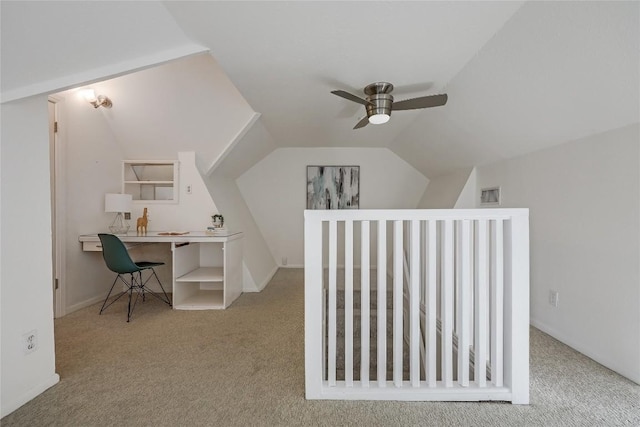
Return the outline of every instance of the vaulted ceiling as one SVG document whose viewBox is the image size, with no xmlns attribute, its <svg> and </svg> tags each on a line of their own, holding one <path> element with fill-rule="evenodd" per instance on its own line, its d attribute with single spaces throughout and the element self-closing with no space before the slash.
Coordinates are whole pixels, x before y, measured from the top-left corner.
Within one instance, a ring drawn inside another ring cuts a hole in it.
<svg viewBox="0 0 640 427">
<path fill-rule="evenodd" d="M 387 146 L 421 113 L 410 111 L 394 114 L 390 122 L 383 126 L 369 126 L 357 131 L 351 130 L 364 113 L 364 107 L 330 94 L 332 89 L 341 89 L 364 96 L 362 90 L 367 84 L 378 81 L 389 81 L 398 87 L 393 93 L 398 99 L 443 92 L 450 81 L 512 15 L 520 6 L 520 2 L 286 2 L 228 3 L 208 2 L 183 4 L 167 2 L 167 8 L 190 38 L 210 48 L 213 55 L 255 110 L 261 113 L 264 122 L 279 146 L 331 146 L 374 147 Z M 412 87 L 423 90 L 412 91 Z"/>
<path fill-rule="evenodd" d="M 29 43 L 18 50 L 2 36 L 2 82 L 3 98 L 46 78 L 67 82 L 64 77 L 79 66 L 92 70 L 107 66 L 101 62 L 117 46 L 122 46 L 121 59 L 136 65 L 136 58 L 154 53 L 160 60 L 172 50 L 188 53 L 208 50 L 253 110 L 261 113 L 261 121 L 277 147 L 388 147 L 428 177 L 507 158 L 634 123 L 639 121 L 639 2 L 545 2 L 425 1 L 257 2 L 81 2 L 82 6 L 66 3 L 59 7 L 74 9 L 74 14 L 96 16 L 90 3 L 112 22 L 107 36 L 97 25 L 95 39 L 78 39 L 79 28 L 63 27 L 74 47 L 88 53 L 65 58 L 28 56 Z M 362 95 L 363 86 L 376 81 L 389 81 L 395 85 L 394 97 L 401 99 L 446 92 L 450 97 L 446 106 L 423 110 L 393 112 L 390 123 L 351 129 L 364 114 L 363 107 L 329 93 L 336 88 Z M 51 8 L 49 15 L 61 14 L 60 9 L 40 1 L 21 8 Z M 7 1 L 3 1 L 2 26 L 19 26 L 20 20 L 6 20 Z M 16 65 L 5 74 L 6 59 Z M 41 68 L 46 63 L 49 75 Z"/>
</svg>

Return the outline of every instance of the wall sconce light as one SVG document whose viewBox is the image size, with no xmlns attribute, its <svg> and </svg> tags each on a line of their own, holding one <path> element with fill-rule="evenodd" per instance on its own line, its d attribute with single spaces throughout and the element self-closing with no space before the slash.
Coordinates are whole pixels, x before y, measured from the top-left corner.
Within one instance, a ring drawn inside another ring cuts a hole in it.
<svg viewBox="0 0 640 427">
<path fill-rule="evenodd" d="M 91 104 L 96 108 L 102 106 L 106 108 L 111 108 L 112 104 L 111 100 L 106 96 L 102 95 L 96 95 L 93 89 L 86 89 L 81 92 L 82 96 Z"/>
</svg>

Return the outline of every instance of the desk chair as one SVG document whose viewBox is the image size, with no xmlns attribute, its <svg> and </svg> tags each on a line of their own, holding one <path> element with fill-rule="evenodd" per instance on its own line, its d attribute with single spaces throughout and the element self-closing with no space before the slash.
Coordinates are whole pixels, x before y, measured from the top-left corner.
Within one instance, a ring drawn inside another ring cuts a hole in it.
<svg viewBox="0 0 640 427">
<path fill-rule="evenodd" d="M 171 302 L 153 268 L 165 264 L 162 262 L 150 262 L 146 261 L 138 262 L 134 262 L 131 258 L 126 248 L 122 242 L 117 236 L 110 234 L 98 234 L 102 245 L 102 249 L 103 257 L 108 268 L 112 271 L 118 274 L 116 277 L 99 313 L 100 315 L 107 308 L 125 294 L 129 294 L 127 322 L 129 322 L 133 310 L 140 294 L 144 302 L 146 293 L 150 293 L 160 300 L 171 306 Z M 115 299 L 108 304 L 107 303 L 118 280 L 126 285 L 127 289 L 119 294 Z M 156 278 L 164 295 L 164 297 L 149 289 L 146 284 L 152 277 Z M 142 271 L 150 269 L 151 273 L 143 282 Z M 137 294 L 132 306 L 132 298 L 134 290 Z"/>
</svg>

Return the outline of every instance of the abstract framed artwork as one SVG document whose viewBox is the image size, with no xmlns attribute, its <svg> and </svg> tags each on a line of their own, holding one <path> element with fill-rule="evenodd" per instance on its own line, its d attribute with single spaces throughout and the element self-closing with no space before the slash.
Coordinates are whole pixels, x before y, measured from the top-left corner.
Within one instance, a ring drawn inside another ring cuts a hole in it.
<svg viewBox="0 0 640 427">
<path fill-rule="evenodd" d="M 319 210 L 328 209 L 359 209 L 359 166 L 307 166 L 307 209 Z"/>
</svg>

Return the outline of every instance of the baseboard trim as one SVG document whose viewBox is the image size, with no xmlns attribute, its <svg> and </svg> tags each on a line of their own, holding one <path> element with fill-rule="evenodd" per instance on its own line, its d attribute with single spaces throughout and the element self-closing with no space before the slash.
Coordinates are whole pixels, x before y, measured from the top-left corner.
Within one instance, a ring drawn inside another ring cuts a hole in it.
<svg viewBox="0 0 640 427">
<path fill-rule="evenodd" d="M 1 418 L 11 413 L 59 382 L 60 378 L 56 372 L 44 382 L 30 389 L 25 393 L 14 400 L 5 405 L 3 400 L 3 405 L 1 411 Z"/>
<path fill-rule="evenodd" d="M 260 285 L 256 287 L 256 290 L 251 290 L 249 291 L 243 290 L 243 292 L 250 293 L 261 292 L 267 285 L 271 280 L 276 273 L 279 268 L 277 265 L 276 265 L 263 281 L 262 281 Z"/>
<path fill-rule="evenodd" d="M 104 300 L 106 296 L 97 296 L 95 297 L 76 304 L 67 307 L 65 314 L 65 315 L 79 310 L 90 306 Z"/>
<path fill-rule="evenodd" d="M 640 385 L 640 372 L 632 372 L 625 369 L 621 369 L 618 364 L 611 360 L 590 350 L 583 345 L 573 340 L 547 324 L 536 319 L 530 318 L 530 324 L 538 329 L 593 360 L 598 363 L 628 379 Z"/>
</svg>

